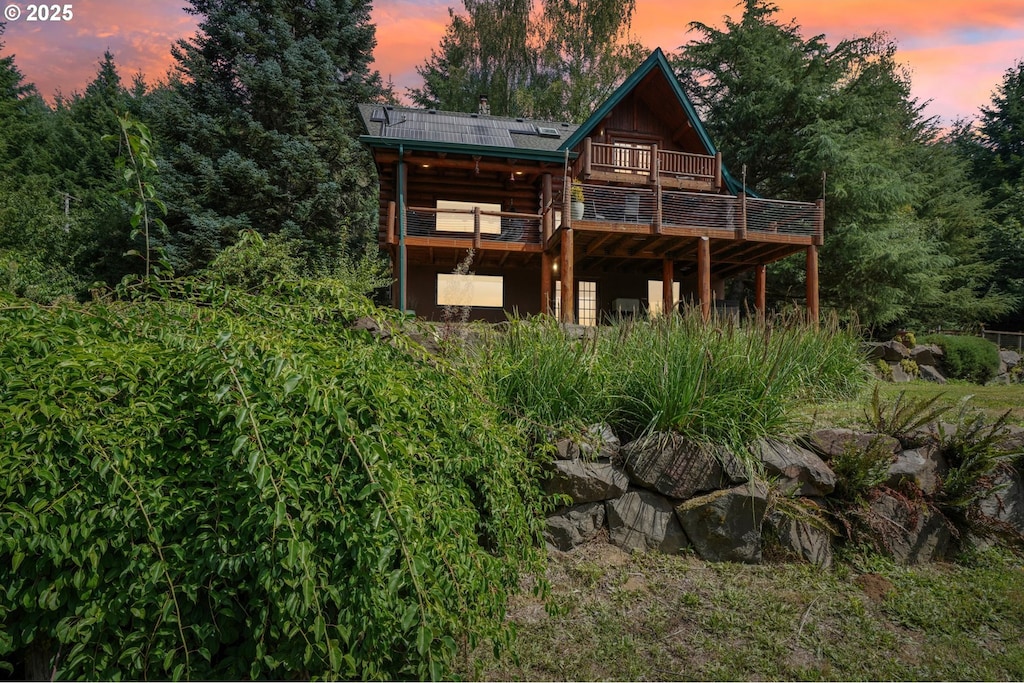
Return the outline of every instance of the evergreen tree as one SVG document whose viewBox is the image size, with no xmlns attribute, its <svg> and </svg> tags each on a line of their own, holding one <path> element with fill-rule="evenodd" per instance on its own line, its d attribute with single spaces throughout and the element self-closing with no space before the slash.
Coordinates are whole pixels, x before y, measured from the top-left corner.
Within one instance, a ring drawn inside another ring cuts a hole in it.
<svg viewBox="0 0 1024 683">
<path fill-rule="evenodd" d="M 991 105 L 982 107 L 978 121 L 959 121 L 950 137 L 952 145 L 971 165 L 973 176 L 987 193 L 987 203 L 992 212 L 993 227 L 989 257 L 997 265 L 996 282 L 1018 297 L 1018 305 L 1000 319 L 992 323 L 1004 328 L 1024 329 L 1024 131 L 1024 60 L 1005 72 L 1001 83 L 993 94 Z"/>
<path fill-rule="evenodd" d="M 463 0 L 464 15 L 449 9 L 450 21 L 439 47 L 417 70 L 423 80 L 423 87 L 410 89 L 409 94 L 417 105 L 455 111 L 476 111 L 480 95 L 487 95 L 491 114 L 583 121 L 646 56 L 643 47 L 628 36 L 635 0 Z"/>
<path fill-rule="evenodd" d="M 364 252 L 375 243 L 376 201 L 371 160 L 357 139 L 356 104 L 379 95 L 379 77 L 368 69 L 375 40 L 368 0 L 325 0 L 299 3 L 276 0 L 191 0 L 188 12 L 201 18 L 196 38 L 180 41 L 172 50 L 180 74 L 154 102 L 156 136 L 166 142 L 160 153 L 166 162 L 164 194 L 167 201 L 170 255 L 178 271 L 203 267 L 242 230 L 253 229 L 265 235 L 276 234 L 299 241 L 309 262 L 335 262 L 348 252 Z"/>
<path fill-rule="evenodd" d="M 746 0 L 741 20 L 726 19 L 724 31 L 697 22 L 691 26 L 700 37 L 683 47 L 677 62 L 684 87 L 691 94 L 732 172 L 744 174 L 748 186 L 770 197 L 805 200 L 822 195 L 822 173 L 827 171 L 826 243 L 822 249 L 820 287 L 824 304 L 855 312 L 861 321 L 872 326 L 902 325 L 969 324 L 1000 314 L 1013 300 L 991 287 L 992 267 L 984 258 L 986 242 L 984 209 L 971 197 L 969 177 L 937 138 L 936 122 L 923 118 L 920 105 L 910 96 L 910 79 L 894 60 L 896 46 L 883 35 L 846 40 L 831 48 L 821 35 L 804 39 L 796 22 L 782 24 L 774 19 L 779 8 L 765 0 Z M 773 268 L 772 290 L 777 299 L 797 298 L 803 290 L 802 264 L 794 260 Z"/>
</svg>

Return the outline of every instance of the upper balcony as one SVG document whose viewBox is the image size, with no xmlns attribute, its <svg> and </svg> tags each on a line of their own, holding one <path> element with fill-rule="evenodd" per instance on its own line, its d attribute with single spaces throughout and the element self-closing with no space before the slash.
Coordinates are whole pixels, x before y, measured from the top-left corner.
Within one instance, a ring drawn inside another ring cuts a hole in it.
<svg viewBox="0 0 1024 683">
<path fill-rule="evenodd" d="M 717 192 L 722 188 L 722 162 L 720 153 L 714 156 L 686 153 L 661 149 L 655 144 L 610 144 L 594 142 L 591 138 L 585 138 L 579 161 L 580 177 L 588 181 L 605 181 L 618 184 L 639 185 L 660 185 L 665 188 Z"/>
</svg>

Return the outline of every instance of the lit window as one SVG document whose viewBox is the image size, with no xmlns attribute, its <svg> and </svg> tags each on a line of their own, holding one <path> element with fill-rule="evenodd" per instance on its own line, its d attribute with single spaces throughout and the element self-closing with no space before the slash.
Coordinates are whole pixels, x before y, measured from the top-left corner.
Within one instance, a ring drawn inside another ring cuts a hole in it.
<svg viewBox="0 0 1024 683">
<path fill-rule="evenodd" d="M 491 307 L 498 308 L 503 307 L 503 276 L 495 276 L 445 274 L 437 274 L 437 306 Z"/>
<path fill-rule="evenodd" d="M 477 206 L 481 210 L 480 225 L 482 234 L 501 234 L 501 217 L 497 215 L 487 215 L 482 212 L 495 213 L 501 212 L 501 205 L 493 203 L 469 202 L 445 200 L 437 200 L 436 208 L 439 210 L 436 221 L 436 230 L 441 231 L 474 233 L 474 216 L 472 212 Z M 469 213 L 445 213 L 452 210 L 465 212 Z"/>
<path fill-rule="evenodd" d="M 664 308 L 663 301 L 662 280 L 648 280 L 648 289 L 649 315 L 653 317 L 661 314 Z M 672 290 L 673 304 L 673 308 L 677 307 L 680 300 L 680 284 L 677 282 L 673 282 Z"/>
<path fill-rule="evenodd" d="M 596 282 L 588 281 L 577 281 L 576 304 L 577 319 L 580 325 L 593 326 L 597 324 L 597 305 Z M 561 308 L 560 281 L 556 280 L 554 284 L 555 298 L 555 319 L 561 319 Z"/>
</svg>

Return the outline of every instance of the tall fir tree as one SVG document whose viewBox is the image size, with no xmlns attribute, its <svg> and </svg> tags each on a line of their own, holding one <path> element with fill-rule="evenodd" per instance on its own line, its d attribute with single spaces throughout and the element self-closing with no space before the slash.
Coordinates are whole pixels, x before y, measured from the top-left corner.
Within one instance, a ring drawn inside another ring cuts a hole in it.
<svg viewBox="0 0 1024 683">
<path fill-rule="evenodd" d="M 996 280 L 1001 286 L 1018 296 L 1018 306 L 993 323 L 1004 329 L 1024 330 L 1024 61 L 1018 61 L 1004 73 L 1002 80 L 992 95 L 991 104 L 982 107 L 978 119 L 958 122 L 950 136 L 952 144 L 959 154 L 970 163 L 973 176 L 985 191 L 993 222 L 990 258 L 997 265 Z"/>
<path fill-rule="evenodd" d="M 984 258 L 987 241 L 985 210 L 974 199 L 964 170 L 938 141 L 936 122 L 923 117 L 920 106 L 910 95 L 910 78 L 895 60 L 896 44 L 881 34 L 829 44 L 820 36 L 804 38 L 797 22 L 779 23 L 777 6 L 766 0 L 746 0 L 741 19 L 726 18 L 724 30 L 699 23 L 690 25 L 699 37 L 682 47 L 676 63 L 684 88 L 690 92 L 730 170 L 745 177 L 748 187 L 772 197 L 806 200 L 822 196 L 822 172 L 827 172 L 826 240 L 821 252 L 820 285 L 823 303 L 842 311 L 853 311 L 862 323 L 879 328 L 895 325 L 964 325 L 990 319 L 1011 307 L 1013 299 L 992 286 L 993 267 Z M 803 290 L 803 265 L 792 260 L 771 268 L 770 289 L 777 300 L 800 297 Z M 950 193 L 948 184 L 967 191 Z"/>
<path fill-rule="evenodd" d="M 168 205 L 169 253 L 177 269 L 187 271 L 206 265 L 245 228 L 298 240 L 309 263 L 334 263 L 346 255 L 375 247 L 376 203 L 372 161 L 357 139 L 356 103 L 380 96 L 379 76 L 368 68 L 375 41 L 368 0 L 321 0 L 301 3 L 282 0 L 191 0 L 187 11 L 199 18 L 199 31 L 193 39 L 180 41 L 172 50 L 179 75 L 158 99 L 156 129 L 165 144 L 160 152 L 166 164 L 164 192 Z"/>
</svg>

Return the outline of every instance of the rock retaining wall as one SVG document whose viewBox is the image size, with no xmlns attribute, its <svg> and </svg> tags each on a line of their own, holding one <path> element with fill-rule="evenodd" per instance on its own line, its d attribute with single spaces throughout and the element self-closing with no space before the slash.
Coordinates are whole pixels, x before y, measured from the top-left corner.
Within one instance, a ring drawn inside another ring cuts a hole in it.
<svg viewBox="0 0 1024 683">
<path fill-rule="evenodd" d="M 600 535 L 623 550 L 677 553 L 689 548 L 706 560 L 759 563 L 768 544 L 820 566 L 830 566 L 835 538 L 824 514 L 833 500 L 838 478 L 829 463 L 840 455 L 871 450 L 891 459 L 885 483 L 868 496 L 868 509 L 860 511 L 880 538 L 879 546 L 903 563 L 939 561 L 953 549 L 958 530 L 927 501 L 937 492 L 948 469 L 942 450 L 942 435 L 952 434 L 952 426 L 931 425 L 904 439 L 844 429 L 822 429 L 792 440 L 769 439 L 756 443 L 751 450 L 761 474 L 748 471 L 730 449 L 697 444 L 675 433 L 654 433 L 623 445 L 608 425 L 598 425 L 578 440 L 558 439 L 545 488 L 550 493 L 565 496 L 571 503 L 548 516 L 546 538 L 551 547 L 565 552 Z M 1018 472 L 1005 467 L 988 496 L 982 496 L 972 511 L 1024 536 L 1024 485 Z M 1024 448 L 1024 428 L 1006 427 L 1001 434 L 1004 448 L 1020 453 Z"/>
</svg>

